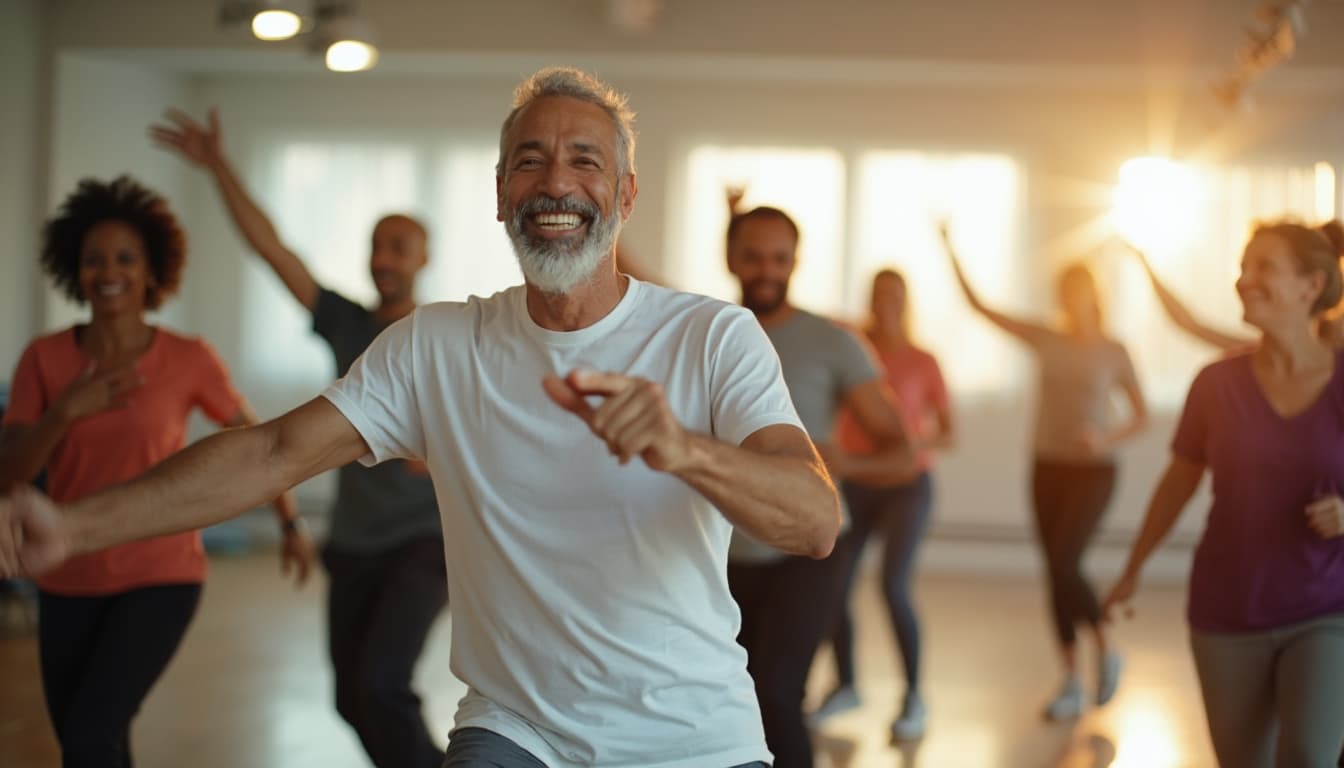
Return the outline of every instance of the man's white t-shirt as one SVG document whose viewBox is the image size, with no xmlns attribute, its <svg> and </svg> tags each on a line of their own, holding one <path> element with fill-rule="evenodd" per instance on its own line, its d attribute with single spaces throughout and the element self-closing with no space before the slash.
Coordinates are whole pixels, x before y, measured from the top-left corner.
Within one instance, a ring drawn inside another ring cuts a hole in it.
<svg viewBox="0 0 1344 768">
<path fill-rule="evenodd" d="M 735 445 L 766 425 L 800 425 L 781 375 L 779 360 L 755 318 L 744 309 L 704 297 L 630 281 L 626 294 L 610 313 L 592 326 L 573 332 L 550 332 L 531 321 L 522 285 L 483 299 L 427 305 L 386 329 L 342 379 L 323 392 L 371 447 L 365 465 L 396 458 L 424 459 L 430 468 L 442 516 L 452 616 L 451 669 L 470 689 L 459 705 L 455 728 L 480 727 L 507 737 L 550 765 L 722 768 L 770 758 L 744 650 L 735 641 L 741 618 L 726 584 L 726 559 L 731 524 L 696 491 L 672 476 L 650 470 L 638 459 L 622 467 L 580 419 L 552 402 L 542 389 L 542 377 L 579 368 L 628 374 L 661 383 L 671 408 L 684 427 Z"/>
</svg>

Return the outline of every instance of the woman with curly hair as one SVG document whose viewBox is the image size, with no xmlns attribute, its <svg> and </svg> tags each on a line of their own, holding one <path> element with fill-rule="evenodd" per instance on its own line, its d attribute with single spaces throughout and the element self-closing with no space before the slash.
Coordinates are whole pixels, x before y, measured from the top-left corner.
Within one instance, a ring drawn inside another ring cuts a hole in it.
<svg viewBox="0 0 1344 768">
<path fill-rule="evenodd" d="M 244 399 L 234 390 L 222 361 L 207 343 L 146 323 L 145 312 L 156 308 L 178 288 L 186 256 L 185 236 L 162 198 L 124 175 L 109 183 L 85 179 L 46 225 L 40 263 L 53 281 L 71 300 L 91 306 L 90 321 L 33 340 L 20 357 L 0 437 L 0 492 L 34 480 L 45 468 L 50 496 L 69 501 L 137 476 L 185 445 L 188 414 L 197 406 L 223 428 L 256 422 Z M 39 649 L 42 678 L 50 717 L 67 766 L 130 766 L 129 726 L 142 701 L 171 659 L 196 609 L 207 568 L 199 531 L 124 544 L 77 557 L 40 579 Z M 304 582 L 312 559 L 312 545 L 298 523 L 292 498 L 286 495 L 274 503 L 284 529 L 283 570 Z"/>
</svg>

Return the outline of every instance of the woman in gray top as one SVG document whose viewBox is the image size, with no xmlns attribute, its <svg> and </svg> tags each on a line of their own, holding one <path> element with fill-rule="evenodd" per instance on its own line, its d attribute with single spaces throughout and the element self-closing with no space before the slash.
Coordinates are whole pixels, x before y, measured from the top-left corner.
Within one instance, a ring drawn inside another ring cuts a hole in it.
<svg viewBox="0 0 1344 768">
<path fill-rule="evenodd" d="M 1032 480 L 1033 502 L 1038 535 L 1047 562 L 1053 618 L 1066 676 L 1062 688 L 1045 708 L 1045 717 L 1055 720 L 1077 717 L 1085 705 L 1077 674 L 1076 625 L 1086 622 L 1098 643 L 1097 705 L 1105 705 L 1115 693 L 1122 660 L 1107 644 L 1097 599 L 1081 568 L 1082 555 L 1108 505 L 1116 479 L 1115 448 L 1145 427 L 1147 410 L 1129 355 L 1120 343 L 1106 335 L 1093 273 L 1080 263 L 1067 267 L 1058 278 L 1061 321 L 1057 328 L 1003 314 L 984 305 L 968 283 L 943 226 L 942 239 L 959 282 L 971 306 L 992 323 L 1027 344 L 1035 354 L 1040 371 Z M 1130 405 L 1130 418 L 1117 422 L 1111 411 L 1111 396 L 1118 390 L 1124 392 Z"/>
</svg>

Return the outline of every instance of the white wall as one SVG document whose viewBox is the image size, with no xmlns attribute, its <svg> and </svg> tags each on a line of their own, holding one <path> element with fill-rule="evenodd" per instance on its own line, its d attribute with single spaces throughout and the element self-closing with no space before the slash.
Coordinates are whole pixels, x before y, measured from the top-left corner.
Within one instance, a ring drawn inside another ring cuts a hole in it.
<svg viewBox="0 0 1344 768">
<path fill-rule="evenodd" d="M 188 228 L 190 253 L 195 252 L 195 239 L 190 237 L 191 209 L 183 204 L 186 177 L 181 166 L 151 147 L 146 126 L 169 106 L 185 103 L 191 96 L 186 77 L 100 57 L 64 52 L 57 56 L 55 67 L 56 92 L 53 109 L 47 216 L 52 215 L 81 179 L 93 177 L 105 181 L 126 173 L 163 195 Z M 62 327 L 87 316 L 88 312 L 49 288 L 41 331 Z M 196 285 L 189 268 L 179 296 L 164 307 L 158 317 L 172 325 L 192 330 L 189 307 Z"/>
<path fill-rule="evenodd" d="M 818 69 L 811 63 L 737 61 L 738 69 L 678 77 L 683 71 L 696 71 L 694 58 L 668 59 L 665 73 L 653 72 L 637 58 L 607 58 L 598 70 L 628 92 L 639 115 L 640 198 L 623 242 L 643 258 L 659 263 L 677 221 L 683 153 L 700 142 L 940 149 L 1003 152 L 1020 161 L 1026 178 L 1023 247 L 1032 265 L 1030 300 L 1013 309 L 1032 312 L 1052 295 L 1049 277 L 1060 262 L 1074 256 L 1069 235 L 1099 214 L 1105 202 L 1082 200 L 1075 187 L 1110 184 L 1124 159 L 1152 152 L 1153 92 L 1139 75 L 975 66 L 866 69 L 852 61 Z M 225 117 L 227 145 L 245 174 L 259 159 L 259 148 L 276 135 L 390 135 L 440 132 L 446 136 L 493 139 L 516 77 L 533 67 L 535 53 L 486 72 L 346 77 L 287 74 L 211 74 L 189 78 L 119 58 L 66 52 L 60 56 L 50 189 L 54 201 L 81 175 L 131 171 L 175 201 L 191 228 L 192 256 L 186 287 L 169 324 L 205 335 L 223 352 L 244 391 L 269 416 L 311 394 L 278 386 L 245 364 L 244 348 L 270 339 L 246 337 L 240 314 L 247 269 L 257 269 L 222 214 L 208 181 L 148 145 L 143 127 L 168 104 L 218 105 Z M 1005 398 L 962 405 L 960 446 L 940 471 L 937 528 L 946 538 L 1013 541 L 1019 555 L 1030 536 L 1026 486 L 1031 395 L 1023 390 Z M 1344 168 L 1344 106 L 1338 77 L 1321 83 L 1264 90 L 1258 112 L 1214 120 L 1208 111 L 1191 109 L 1203 87 L 1178 92 L 1175 103 L 1184 105 L 1171 133 L 1176 155 L 1215 145 L 1232 149 L 1238 158 L 1299 162 L 1327 159 Z M 1149 491 L 1165 460 L 1173 414 L 1156 413 L 1150 432 L 1124 451 L 1121 481 L 1107 536 L 1119 542 L 1133 534 Z M 1202 498 L 1182 520 L 1177 539 L 1190 540 L 1202 525 Z M 68 309 L 48 311 L 47 323 L 67 322 Z M 482 195 L 491 194 L 492 179 L 481 179 Z"/>
<path fill-rule="evenodd" d="M 41 128 L 45 124 L 43 80 L 45 61 L 43 42 L 46 32 L 41 0 L 13 0 L 5 5 L 4 23 L 0 25 L 0 104 L 6 105 L 0 112 L 0 276 L 0 317 L 0 382 L 7 381 L 38 317 L 36 253 L 43 205 L 37 196 L 41 174 Z"/>
<path fill-rule="evenodd" d="M 1006 152 L 1022 162 L 1027 180 L 1024 249 L 1031 254 L 1033 297 L 1047 301 L 1055 265 L 1079 255 L 1067 248 L 1067 235 L 1105 209 L 1062 192 L 1064 180 L 1111 182 L 1122 160 L 1149 152 L 1148 96 L 1140 86 L 1090 87 L 1084 78 L 1047 87 L 960 84 L 936 89 L 901 83 L 854 85 L 762 79 L 747 81 L 678 81 L 668 78 L 626 77 L 608 73 L 630 96 L 639 116 L 640 196 L 624 241 L 634 253 L 659 263 L 675 219 L 683 153 L 697 142 L 921 148 Z M 494 136 L 505 109 L 512 79 L 249 77 L 205 77 L 197 94 L 197 103 L 218 105 L 227 119 L 229 148 L 245 163 L 250 147 L 276 133 L 331 136 L 434 131 L 461 137 Z M 1024 390 L 1004 399 L 962 405 L 960 446 L 941 471 L 938 525 L 944 533 L 1013 540 L 1028 539 L 1027 485 L 1031 393 Z M 1314 97 L 1289 94 L 1262 103 L 1260 112 L 1212 132 L 1191 119 L 1176 132 L 1178 145 L 1196 147 L 1212 136 L 1239 137 L 1241 160 L 1259 158 L 1285 161 L 1344 160 L 1344 139 L 1331 129 L 1340 116 Z M 1117 501 L 1106 527 L 1114 541 L 1127 540 L 1136 528 L 1148 494 L 1165 460 L 1173 413 L 1158 412 L 1148 433 L 1125 450 Z M 233 284 L 247 256 L 205 188 L 198 237 L 230 257 L 197 264 L 212 284 Z M 226 298 L 216 295 L 219 310 L 206 325 L 221 346 L 243 343 Z M 1182 521 L 1177 538 L 1188 542 L 1202 526 L 1202 497 Z M 238 373 L 260 402 L 268 402 L 267 385 L 257 370 Z M 1015 308 L 1040 315 L 1039 301 Z M 490 194 L 488 177 L 481 179 L 482 195 Z M 941 355 L 956 355 L 956 349 L 937 349 Z"/>
</svg>

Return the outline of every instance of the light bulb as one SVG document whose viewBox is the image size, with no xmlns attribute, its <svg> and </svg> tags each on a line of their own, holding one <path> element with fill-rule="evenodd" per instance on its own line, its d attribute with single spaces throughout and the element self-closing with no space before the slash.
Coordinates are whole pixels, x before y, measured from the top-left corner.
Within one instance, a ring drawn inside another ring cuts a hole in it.
<svg viewBox="0 0 1344 768">
<path fill-rule="evenodd" d="M 285 10 L 266 10 L 258 13 L 252 18 L 252 32 L 259 40 L 272 41 L 284 40 L 294 37 L 300 30 L 302 26 L 302 19 L 295 13 Z"/>
<path fill-rule="evenodd" d="M 363 41 L 346 39 L 333 42 L 326 50 L 326 65 L 329 70 L 340 72 L 352 72 L 365 70 L 371 68 L 377 62 L 377 48 Z"/>
</svg>

